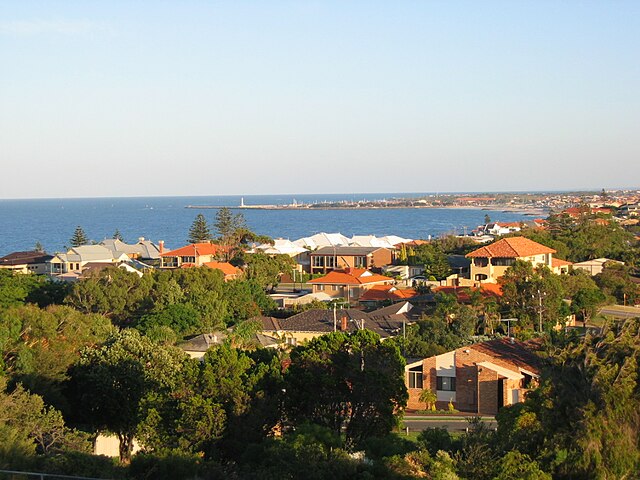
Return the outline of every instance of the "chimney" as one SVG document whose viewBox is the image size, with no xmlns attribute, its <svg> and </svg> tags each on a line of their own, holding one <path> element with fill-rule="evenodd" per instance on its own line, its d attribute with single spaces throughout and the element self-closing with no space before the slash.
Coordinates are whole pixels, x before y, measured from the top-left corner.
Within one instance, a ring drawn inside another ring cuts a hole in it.
<svg viewBox="0 0 640 480">
<path fill-rule="evenodd" d="M 347 331 L 348 321 L 347 316 L 342 316 L 341 319 L 341 331 Z"/>
<path fill-rule="evenodd" d="M 164 240 L 159 240 L 158 244 L 159 248 L 159 252 L 161 255 L 164 251 Z"/>
</svg>

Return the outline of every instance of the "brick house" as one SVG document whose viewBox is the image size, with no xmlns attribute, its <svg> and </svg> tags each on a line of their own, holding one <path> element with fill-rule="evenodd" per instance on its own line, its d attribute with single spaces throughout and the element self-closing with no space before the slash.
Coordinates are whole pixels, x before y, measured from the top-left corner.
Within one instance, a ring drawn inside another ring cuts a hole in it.
<svg viewBox="0 0 640 480">
<path fill-rule="evenodd" d="M 494 416 L 501 407 L 522 402 L 529 389 L 536 385 L 539 377 L 541 362 L 527 344 L 510 339 L 499 339 L 467 346 L 429 358 L 408 360 L 405 369 L 405 381 L 409 392 L 408 409 L 424 410 L 424 403 L 419 401 L 419 397 L 424 388 L 436 392 L 438 408 L 446 408 L 450 401 L 460 411 Z"/>
<path fill-rule="evenodd" d="M 518 260 L 527 261 L 533 264 L 534 268 L 543 265 L 548 267 L 555 273 L 567 273 L 572 263 L 552 258 L 555 250 L 524 237 L 511 237 L 502 239 L 489 245 L 480 248 L 469 253 L 465 256 L 471 259 L 470 272 L 470 279 L 474 282 L 483 282 L 496 283 L 498 278 L 504 275 L 505 271 Z"/>
<path fill-rule="evenodd" d="M 393 278 L 373 273 L 365 269 L 350 268 L 343 271 L 339 271 L 335 270 L 322 277 L 311 280 L 308 283 L 312 285 L 312 289 L 313 293 L 323 292 L 333 298 L 344 298 L 349 303 L 355 304 L 364 292 L 377 285 L 388 285 L 393 284 L 395 280 Z"/>
<path fill-rule="evenodd" d="M 310 262 L 310 273 L 315 274 L 325 274 L 334 270 L 343 270 L 349 268 L 358 268 L 365 269 L 380 268 L 392 263 L 392 250 L 380 247 L 343 246 L 335 247 L 328 247 L 323 247 L 309 254 Z"/>
<path fill-rule="evenodd" d="M 223 252 L 223 248 L 218 245 L 210 243 L 195 243 L 167 252 L 160 252 L 161 264 L 161 268 L 181 268 L 197 266 L 201 266 L 206 263 L 215 261 Z"/>
</svg>

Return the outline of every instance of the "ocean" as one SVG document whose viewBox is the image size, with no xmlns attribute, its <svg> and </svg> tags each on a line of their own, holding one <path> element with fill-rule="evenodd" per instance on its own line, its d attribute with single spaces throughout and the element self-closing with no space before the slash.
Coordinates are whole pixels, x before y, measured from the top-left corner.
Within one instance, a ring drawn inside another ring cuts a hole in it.
<svg viewBox="0 0 640 480">
<path fill-rule="evenodd" d="M 245 205 L 283 205 L 295 202 L 301 203 L 370 200 L 417 197 L 425 194 L 385 194 L 272 195 L 256 196 L 154 197 L 111 198 L 0 200 L 0 256 L 16 251 L 29 250 L 39 241 L 49 253 L 62 251 L 69 241 L 77 225 L 81 225 L 89 238 L 97 242 L 112 237 L 117 228 L 127 243 L 135 243 L 140 236 L 155 241 L 164 240 L 167 248 L 176 248 L 185 244 L 190 226 L 198 213 L 203 213 L 211 224 L 214 220 L 216 209 L 186 209 L 187 205 L 239 206 L 242 198 Z M 293 240 L 320 232 L 339 232 L 347 236 L 372 234 L 377 236 L 394 235 L 413 239 L 452 233 L 460 234 L 471 230 L 484 222 L 484 216 L 488 213 L 494 221 L 514 221 L 529 218 L 520 213 L 464 209 L 423 208 L 418 209 L 326 210 L 234 210 L 243 214 L 250 229 L 257 233 L 277 238 L 287 238 Z"/>
</svg>

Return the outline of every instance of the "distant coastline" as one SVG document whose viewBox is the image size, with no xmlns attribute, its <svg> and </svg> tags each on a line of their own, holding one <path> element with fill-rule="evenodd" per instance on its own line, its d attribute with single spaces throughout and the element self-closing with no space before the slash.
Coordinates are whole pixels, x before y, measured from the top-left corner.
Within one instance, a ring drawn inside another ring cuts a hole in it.
<svg viewBox="0 0 640 480">
<path fill-rule="evenodd" d="M 382 210 L 405 209 L 468 209 L 492 211 L 497 211 L 505 213 L 517 213 L 527 215 L 547 215 L 550 211 L 542 208 L 528 207 L 515 207 L 494 205 L 488 206 L 446 205 L 363 205 L 345 205 L 341 206 L 335 205 L 317 205 L 309 206 L 279 205 L 242 205 L 234 206 L 212 205 L 186 205 L 185 209 L 213 209 L 228 208 L 231 210 L 296 210 L 300 211 L 311 210 Z"/>
</svg>

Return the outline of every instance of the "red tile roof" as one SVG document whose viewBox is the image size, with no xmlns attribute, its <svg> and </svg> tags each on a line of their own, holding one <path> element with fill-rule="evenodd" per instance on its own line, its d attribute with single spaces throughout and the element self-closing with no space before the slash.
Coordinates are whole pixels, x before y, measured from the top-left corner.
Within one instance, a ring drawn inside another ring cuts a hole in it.
<svg viewBox="0 0 640 480">
<path fill-rule="evenodd" d="M 477 257 L 492 258 L 496 257 L 503 258 L 519 258 L 532 256 L 541 254 L 554 253 L 557 251 L 524 237 L 512 237 L 502 239 L 490 245 L 482 247 L 466 255 L 466 257 Z"/>
<path fill-rule="evenodd" d="M 433 292 L 438 293 L 443 293 L 456 296 L 458 301 L 462 303 L 468 303 L 472 300 L 470 294 L 479 289 L 475 287 L 440 286 L 433 289 Z M 479 290 L 483 297 L 488 298 L 497 298 L 502 296 L 502 285 L 486 283 L 481 285 Z"/>
<path fill-rule="evenodd" d="M 241 271 L 241 270 L 227 262 L 207 262 L 203 264 L 203 265 L 213 269 L 217 269 L 222 271 L 225 275 L 238 275 Z"/>
<path fill-rule="evenodd" d="M 358 285 L 385 282 L 390 282 L 394 280 L 393 278 L 377 274 L 372 273 L 364 269 L 350 269 L 352 270 L 340 271 L 332 271 L 322 277 L 311 280 L 307 283 L 316 284 L 327 284 L 350 285 Z"/>
<path fill-rule="evenodd" d="M 408 299 L 417 295 L 419 293 L 414 289 L 410 288 L 401 290 L 392 285 L 385 284 L 381 285 L 377 285 L 373 286 L 361 295 L 360 300 L 363 301 L 377 301 L 392 300 L 392 301 Z"/>
<path fill-rule="evenodd" d="M 172 251 L 162 253 L 160 256 L 165 257 L 199 256 L 202 255 L 215 255 L 221 251 L 221 247 L 218 245 L 210 243 L 197 243 L 195 244 L 191 244 Z"/>
<path fill-rule="evenodd" d="M 552 258 L 552 267 L 558 267 L 570 265 L 573 265 L 573 263 L 569 261 L 563 260 L 562 259 Z"/>
</svg>

